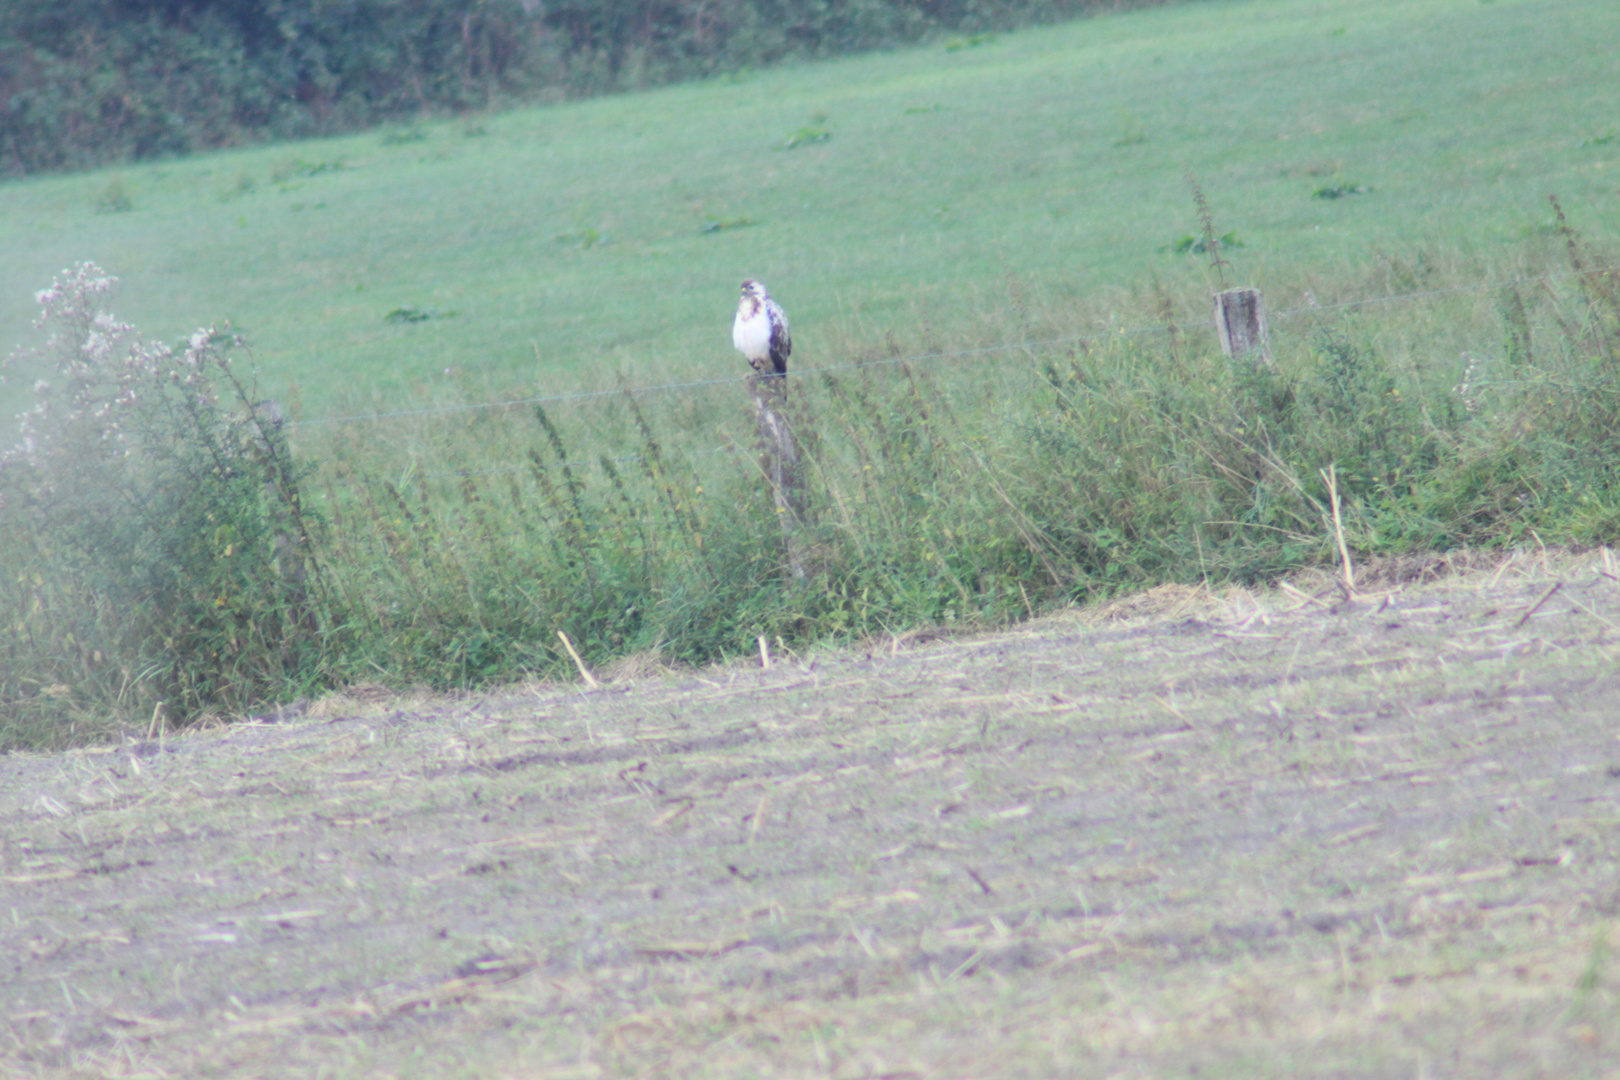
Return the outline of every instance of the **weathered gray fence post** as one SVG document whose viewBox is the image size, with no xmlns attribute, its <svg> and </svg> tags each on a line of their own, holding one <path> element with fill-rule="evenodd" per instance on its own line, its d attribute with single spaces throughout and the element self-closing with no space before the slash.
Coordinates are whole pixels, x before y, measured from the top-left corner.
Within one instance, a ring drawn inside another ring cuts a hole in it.
<svg viewBox="0 0 1620 1080">
<path fill-rule="evenodd" d="M 770 489 L 783 535 L 789 570 L 795 579 L 806 578 L 802 549 L 798 533 L 806 521 L 808 507 L 799 448 L 783 408 L 786 398 L 785 375 L 762 375 L 755 373 L 746 377 L 745 382 L 756 409 L 756 429 L 762 457 L 761 466 Z"/>
<path fill-rule="evenodd" d="M 1214 296 L 1215 323 L 1223 352 L 1229 357 L 1235 358 L 1257 350 L 1261 361 L 1269 366 L 1272 362 L 1269 347 L 1269 336 L 1261 292 L 1256 288 L 1226 290 Z"/>
</svg>

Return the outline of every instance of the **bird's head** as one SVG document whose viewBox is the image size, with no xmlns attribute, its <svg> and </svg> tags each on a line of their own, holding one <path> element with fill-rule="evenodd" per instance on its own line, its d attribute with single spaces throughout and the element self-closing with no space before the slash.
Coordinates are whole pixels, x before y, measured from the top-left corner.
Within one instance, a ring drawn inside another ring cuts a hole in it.
<svg viewBox="0 0 1620 1080">
<path fill-rule="evenodd" d="M 766 299 L 767 294 L 764 285 L 755 279 L 747 279 L 742 282 L 741 291 L 742 296 L 760 300 Z"/>
</svg>

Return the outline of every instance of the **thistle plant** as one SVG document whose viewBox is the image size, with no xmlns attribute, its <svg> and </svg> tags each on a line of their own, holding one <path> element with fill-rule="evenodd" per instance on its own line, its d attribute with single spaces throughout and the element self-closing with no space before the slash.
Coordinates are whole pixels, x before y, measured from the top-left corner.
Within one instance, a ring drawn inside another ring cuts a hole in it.
<svg viewBox="0 0 1620 1080">
<path fill-rule="evenodd" d="M 34 297 L 42 310 L 34 325 L 50 334 L 42 348 L 16 353 L 5 368 L 44 363 L 48 373 L 33 384 L 35 404 L 19 418 L 22 438 L 18 446 L 0 454 L 0 468 L 7 471 L 11 496 L 33 497 L 37 509 L 50 508 L 79 492 L 84 474 L 95 473 L 102 482 L 127 469 L 152 442 L 152 428 L 163 408 L 179 402 L 165 384 L 180 388 L 189 412 L 217 407 L 218 397 L 208 367 L 228 371 L 229 361 L 216 347 L 222 337 L 213 327 L 193 333 L 179 357 L 171 347 L 143 341 L 132 326 L 95 307 L 98 300 L 111 292 L 118 280 L 86 262 L 67 271 Z"/>
<path fill-rule="evenodd" d="M 66 271 L 37 295 L 44 346 L 9 358 L 6 370 L 41 369 L 32 406 L 20 419 L 20 443 L 0 453 L 0 541 L 23 574 L 0 596 L 19 643 L 0 653 L 0 711 L 23 712 L 44 704 L 32 690 L 47 684 L 54 707 L 148 714 L 162 701 L 167 715 L 179 720 L 203 710 L 238 707 L 282 691 L 312 659 L 306 643 L 318 625 L 308 527 L 298 495 L 298 478 L 273 406 L 255 401 L 251 384 L 237 375 L 229 355 L 245 344 L 226 328 L 202 327 L 176 346 L 151 342 L 101 307 L 117 280 L 88 262 Z"/>
</svg>

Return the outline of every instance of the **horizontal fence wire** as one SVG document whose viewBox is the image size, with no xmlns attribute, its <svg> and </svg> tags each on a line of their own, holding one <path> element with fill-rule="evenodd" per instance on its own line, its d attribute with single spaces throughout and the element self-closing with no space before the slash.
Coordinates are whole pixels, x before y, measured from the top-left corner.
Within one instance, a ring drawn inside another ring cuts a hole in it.
<svg viewBox="0 0 1620 1080">
<path fill-rule="evenodd" d="M 426 480 L 479 477 L 531 472 L 537 469 L 599 467 L 601 458 L 570 457 L 554 463 L 538 463 L 531 461 L 521 465 L 495 469 L 473 470 L 453 470 L 422 474 L 418 479 Z M 681 458 L 698 458 L 745 452 L 733 445 L 680 453 Z M 647 460 L 647 455 L 630 454 L 607 458 L 611 464 L 639 463 Z"/>
<path fill-rule="evenodd" d="M 654 385 L 572 393 L 292 421 L 288 428 L 351 424 L 524 406 L 561 404 L 628 395 L 640 397 L 720 386 L 737 387 L 737 377 L 724 377 Z M 1178 324 L 1150 324 L 1127 329 L 989 346 L 914 354 L 906 356 L 798 369 L 795 374 L 805 376 L 904 364 L 928 364 L 1132 336 L 1191 329 L 1215 329 L 1214 319 Z M 1514 287 L 1577 277 L 1593 277 L 1615 272 L 1616 268 L 1607 266 L 1589 270 L 1560 272 L 1322 304 L 1310 297 L 1305 306 L 1267 312 L 1268 320 L 1339 312 L 1364 307 Z M 417 475 L 418 480 L 455 479 L 529 472 L 537 468 L 598 467 L 601 459 L 581 456 L 549 464 L 534 463 L 495 469 L 442 471 Z M 736 445 L 686 452 L 684 457 L 705 457 L 742 452 Z M 613 464 L 643 462 L 646 455 L 634 454 L 607 458 Z"/>
<path fill-rule="evenodd" d="M 289 422 L 286 427 L 355 423 L 498 408 L 571 402 L 629 394 L 644 396 L 721 385 L 734 387 L 738 385 L 737 376 L 640 387 L 630 387 L 552 396 L 545 396 L 370 414 L 321 418 Z M 921 354 L 878 360 L 796 369 L 794 374 L 806 376 L 823 373 L 908 363 L 922 363 L 1096 340 L 1110 336 L 1162 332 L 1169 326 L 1147 326 L 1129 330 Z"/>
</svg>

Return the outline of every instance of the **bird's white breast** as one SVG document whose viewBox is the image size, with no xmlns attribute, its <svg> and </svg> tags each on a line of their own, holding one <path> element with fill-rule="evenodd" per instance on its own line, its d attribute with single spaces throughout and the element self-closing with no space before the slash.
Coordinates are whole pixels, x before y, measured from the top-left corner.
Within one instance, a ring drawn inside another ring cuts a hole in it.
<svg viewBox="0 0 1620 1080">
<path fill-rule="evenodd" d="M 733 340 L 735 348 L 750 360 L 762 360 L 769 356 L 771 331 L 771 324 L 763 305 L 746 299 L 740 304 L 733 328 Z"/>
</svg>

